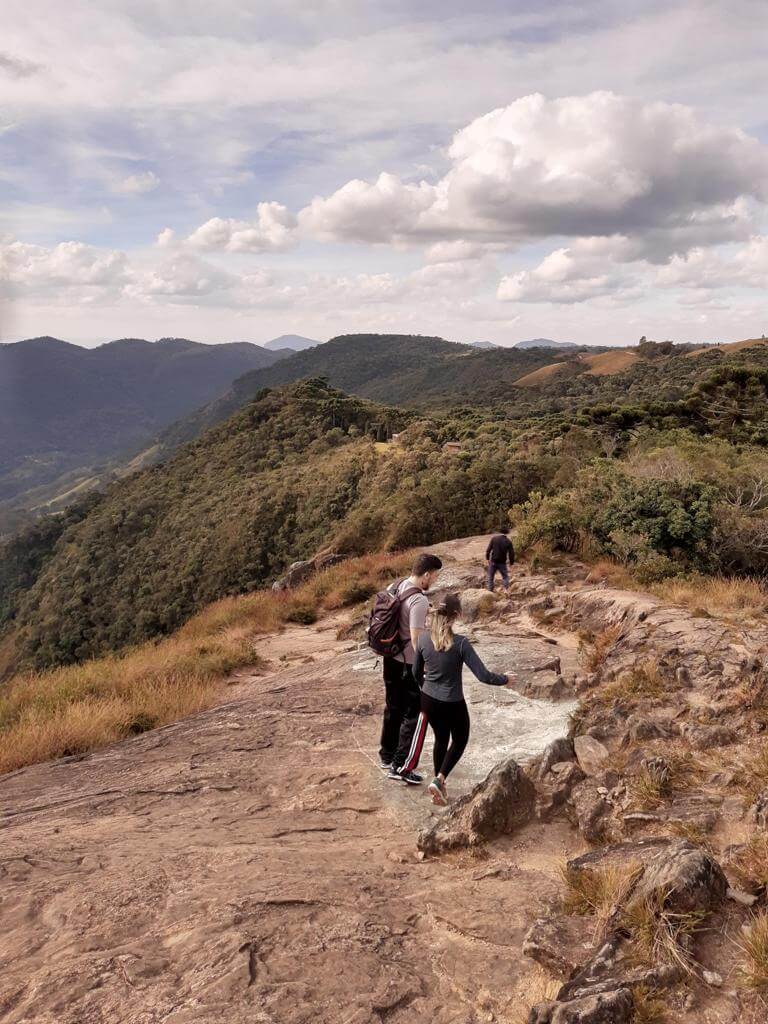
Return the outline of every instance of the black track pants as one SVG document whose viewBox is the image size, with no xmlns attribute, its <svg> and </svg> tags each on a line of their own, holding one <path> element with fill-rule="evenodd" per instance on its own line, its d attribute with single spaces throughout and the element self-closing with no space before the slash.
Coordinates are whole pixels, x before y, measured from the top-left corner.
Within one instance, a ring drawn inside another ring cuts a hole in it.
<svg viewBox="0 0 768 1024">
<path fill-rule="evenodd" d="M 420 709 L 420 690 L 412 675 L 411 666 L 392 658 L 384 657 L 385 706 L 380 745 L 380 756 L 383 762 L 390 762 L 398 768 L 403 765 L 411 745 Z"/>
</svg>

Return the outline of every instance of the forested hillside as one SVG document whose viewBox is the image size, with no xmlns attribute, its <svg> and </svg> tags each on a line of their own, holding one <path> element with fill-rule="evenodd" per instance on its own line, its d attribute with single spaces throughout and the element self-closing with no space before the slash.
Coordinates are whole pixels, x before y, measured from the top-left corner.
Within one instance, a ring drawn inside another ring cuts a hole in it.
<svg viewBox="0 0 768 1024">
<path fill-rule="evenodd" d="M 68 470 L 151 441 L 158 430 L 226 390 L 233 380 L 249 369 L 267 366 L 284 356 L 247 343 L 204 345 L 184 339 L 164 339 L 154 343 L 138 339 L 122 339 L 90 350 L 52 338 L 39 338 L 0 346 L 0 502 L 53 480 Z"/>
<path fill-rule="evenodd" d="M 47 520 L 6 544 L 0 557 L 0 615 L 22 662 L 44 665 L 68 663 L 169 632 L 210 600 L 268 583 L 289 562 L 329 546 L 347 553 L 400 548 L 483 531 L 510 519 L 517 525 L 520 545 L 614 558 L 647 583 L 690 572 L 756 573 L 768 569 L 768 350 L 761 345 L 699 354 L 647 349 L 629 370 L 605 377 L 582 372 L 539 388 L 513 389 L 495 404 L 457 404 L 444 413 L 387 406 L 344 394 L 319 378 L 260 392 L 243 408 L 162 463 L 127 478 L 60 517 Z M 426 348 L 458 373 L 497 352 L 471 354 L 432 338 Z M 355 343 L 338 338 L 339 364 Z M 443 450 L 447 440 L 459 442 L 460 450 Z M 394 430 L 402 432 L 400 443 L 388 442 Z"/>
<path fill-rule="evenodd" d="M 280 393 L 267 391 L 240 413 L 183 450 L 166 465 L 148 470 L 112 487 L 87 515 L 55 537 L 46 558 L 39 537 L 31 538 L 33 556 L 29 574 L 38 571 L 37 581 L 14 601 L 6 585 L 6 608 L 20 634 L 22 656 L 41 666 L 74 661 L 171 631 L 204 604 L 224 594 L 243 591 L 265 583 L 292 560 L 329 545 L 346 552 L 396 548 L 490 527 L 543 479 L 524 456 L 515 456 L 502 432 L 489 444 L 471 444 L 466 455 L 457 458 L 441 450 L 447 429 L 438 423 L 416 425 L 410 447 L 374 443 L 414 419 L 412 414 L 347 397 L 318 381 L 308 381 Z M 20 578 L 18 547 L 14 552 L 15 578 Z"/>
<path fill-rule="evenodd" d="M 510 400 L 510 386 L 521 376 L 552 361 L 553 353 L 544 349 L 527 350 L 495 348 L 487 351 L 452 343 L 436 337 L 370 334 L 338 336 L 321 346 L 294 355 L 271 367 L 247 373 L 238 379 L 226 395 L 170 428 L 163 440 L 170 446 L 197 437 L 202 430 L 226 418 L 248 401 L 263 387 L 275 387 L 308 377 L 324 376 L 333 387 L 374 400 L 416 409 L 449 412 L 457 406 L 506 402 Z"/>
</svg>

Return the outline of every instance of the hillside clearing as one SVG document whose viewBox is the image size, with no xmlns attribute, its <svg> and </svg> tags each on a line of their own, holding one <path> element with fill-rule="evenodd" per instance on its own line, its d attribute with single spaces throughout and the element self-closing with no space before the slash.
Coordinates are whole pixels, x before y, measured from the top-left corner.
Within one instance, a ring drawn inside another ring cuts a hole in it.
<svg viewBox="0 0 768 1024">
<path fill-rule="evenodd" d="M 586 372 L 593 376 L 607 376 L 620 373 L 630 368 L 640 361 L 640 357 L 636 351 L 627 349 L 619 349 L 619 350 L 580 357 L 582 362 L 586 363 L 589 368 Z"/>
</svg>

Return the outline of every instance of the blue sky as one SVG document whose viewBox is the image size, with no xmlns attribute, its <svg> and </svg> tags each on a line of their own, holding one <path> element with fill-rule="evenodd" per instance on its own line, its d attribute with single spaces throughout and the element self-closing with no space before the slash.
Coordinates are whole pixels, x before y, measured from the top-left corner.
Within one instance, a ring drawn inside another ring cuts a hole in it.
<svg viewBox="0 0 768 1024">
<path fill-rule="evenodd" d="M 760 0 L 676 2 L 479 3 L 470 15 L 460 2 L 306 3 L 107 0 L 99 4 L 9 3 L 0 50 L 0 339 L 9 340 L 46 333 L 89 345 L 120 336 L 187 336 L 210 342 L 298 333 L 321 339 L 352 331 L 400 331 L 510 343 L 533 335 L 613 345 L 640 337 L 723 341 L 766 331 L 768 144 L 763 82 L 768 7 Z"/>
</svg>

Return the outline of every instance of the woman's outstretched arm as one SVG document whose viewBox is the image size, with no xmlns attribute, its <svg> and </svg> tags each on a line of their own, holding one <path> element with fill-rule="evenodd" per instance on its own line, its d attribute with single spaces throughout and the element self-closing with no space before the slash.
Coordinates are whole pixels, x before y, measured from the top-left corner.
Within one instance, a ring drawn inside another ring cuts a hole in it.
<svg viewBox="0 0 768 1024">
<path fill-rule="evenodd" d="M 490 685 L 499 686 L 506 685 L 508 681 L 508 676 L 506 675 L 495 673 L 487 669 L 469 641 L 464 637 L 461 646 L 462 659 L 464 663 L 476 677 L 480 682 Z"/>
</svg>

